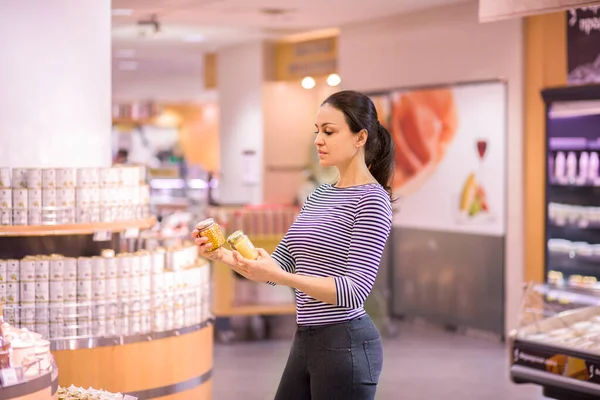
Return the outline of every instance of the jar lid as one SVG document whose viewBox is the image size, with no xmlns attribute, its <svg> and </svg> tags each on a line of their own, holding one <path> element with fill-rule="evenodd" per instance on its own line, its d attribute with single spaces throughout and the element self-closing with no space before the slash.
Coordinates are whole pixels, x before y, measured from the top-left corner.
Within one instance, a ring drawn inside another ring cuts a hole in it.
<svg viewBox="0 0 600 400">
<path fill-rule="evenodd" d="M 241 239 L 243 237 L 244 233 L 242 230 L 239 230 L 234 232 L 228 237 L 227 241 L 230 243 L 234 243 Z"/>
<path fill-rule="evenodd" d="M 214 219 L 212 218 L 208 218 L 200 222 L 196 225 L 196 229 L 199 230 L 203 230 L 214 224 Z"/>
</svg>

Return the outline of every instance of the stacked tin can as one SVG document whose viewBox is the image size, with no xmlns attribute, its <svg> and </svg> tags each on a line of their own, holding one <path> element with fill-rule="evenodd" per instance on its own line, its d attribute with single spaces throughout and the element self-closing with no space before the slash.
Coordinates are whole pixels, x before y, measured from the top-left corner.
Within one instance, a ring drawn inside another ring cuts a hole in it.
<svg viewBox="0 0 600 400">
<path fill-rule="evenodd" d="M 12 205 L 11 172 L 10 168 L 0 168 L 0 225 L 12 225 Z"/>
<path fill-rule="evenodd" d="M 35 327 L 34 331 L 40 333 L 44 337 L 49 337 L 49 330 L 50 314 L 49 310 L 50 296 L 50 265 L 52 258 L 42 256 L 35 258 L 35 312 Z M 23 299 L 21 303 L 23 311 Z M 21 266 L 21 271 L 23 271 L 23 266 Z"/>
<path fill-rule="evenodd" d="M 107 336 L 117 336 L 117 330 L 118 298 L 119 287 L 118 282 L 118 269 L 117 260 L 112 253 L 104 256 L 105 276 L 106 283 L 105 284 L 106 289 L 105 302 L 105 310 L 106 314 L 105 319 L 106 328 L 105 328 Z M 99 275 L 96 275 L 97 279 L 101 279 Z"/>
<path fill-rule="evenodd" d="M 101 220 L 100 213 L 100 185 L 99 168 L 80 168 L 77 170 L 76 197 L 76 222 L 81 223 L 99 222 Z"/>
<path fill-rule="evenodd" d="M 28 206 L 27 173 L 27 169 L 13 169 L 11 178 L 12 196 L 12 225 L 28 225 Z"/>
<path fill-rule="evenodd" d="M 70 296 L 72 303 L 76 297 L 76 282 L 68 289 L 66 288 L 67 272 L 70 268 L 69 276 L 72 281 L 76 272 L 76 260 L 71 258 L 66 258 L 56 255 L 50 257 L 49 268 L 50 268 L 49 281 L 49 325 L 48 323 L 49 338 L 60 338 L 65 336 L 64 329 L 64 307 L 66 296 Z"/>
<path fill-rule="evenodd" d="M 196 246 L 190 245 L 114 255 L 114 251 L 104 251 L 101 256 L 91 257 L 69 258 L 58 255 L 44 256 L 28 256 L 21 260 L 0 260 L 0 300 L 5 304 L 4 317 L 11 324 L 28 328 L 50 338 L 125 336 L 176 329 L 202 322 L 210 315 L 208 306 L 209 300 L 209 268 L 207 263 L 199 266 L 196 257 Z"/>
<path fill-rule="evenodd" d="M 10 259 L 8 260 L 0 260 L 0 273 L 5 270 L 5 275 L 4 277 L 6 282 L 5 286 L 3 308 L 5 321 L 14 326 L 20 326 L 20 315 L 18 308 L 20 301 L 20 287 L 19 282 L 20 278 L 20 274 L 19 270 L 20 264 L 19 260 Z M 2 288 L 0 288 L 0 300 L 2 300 Z"/>
<path fill-rule="evenodd" d="M 110 262 L 110 260 L 98 256 L 91 259 L 91 316 L 91 324 L 90 335 L 99 337 L 106 336 L 107 332 L 107 325 L 106 321 L 107 313 L 107 299 L 108 295 L 107 290 L 107 280 L 106 276 L 107 270 L 107 266 Z"/>
<path fill-rule="evenodd" d="M 152 319 L 152 330 L 158 332 L 166 330 L 166 281 L 164 272 L 166 259 L 165 255 L 166 253 L 165 249 L 160 248 L 155 250 L 151 254 L 151 260 L 152 264 L 151 275 L 151 307 L 153 312 Z"/>
</svg>

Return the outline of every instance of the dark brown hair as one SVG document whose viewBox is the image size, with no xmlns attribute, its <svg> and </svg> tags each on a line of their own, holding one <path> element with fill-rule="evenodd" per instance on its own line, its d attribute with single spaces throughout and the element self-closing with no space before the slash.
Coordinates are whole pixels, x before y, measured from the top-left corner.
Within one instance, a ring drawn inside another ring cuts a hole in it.
<svg viewBox="0 0 600 400">
<path fill-rule="evenodd" d="M 369 97 L 361 93 L 355 91 L 345 90 L 333 94 L 324 101 L 322 105 L 328 104 L 340 111 L 344 114 L 346 122 L 353 133 L 357 134 L 364 129 L 368 132 L 368 136 L 365 146 L 365 161 L 371 173 L 378 183 L 382 185 L 390 195 L 390 199 L 393 201 L 392 197 L 391 182 L 394 171 L 394 155 L 395 147 L 391 136 L 388 130 L 380 124 L 375 106 Z"/>
</svg>

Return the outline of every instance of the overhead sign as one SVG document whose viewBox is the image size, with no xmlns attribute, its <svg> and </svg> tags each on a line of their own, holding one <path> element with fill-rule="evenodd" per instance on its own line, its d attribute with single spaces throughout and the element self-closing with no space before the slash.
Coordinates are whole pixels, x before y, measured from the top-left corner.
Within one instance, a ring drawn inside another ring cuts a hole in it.
<svg viewBox="0 0 600 400">
<path fill-rule="evenodd" d="M 532 15 L 548 13 L 586 6 L 598 4 L 598 0 L 593 1 L 591 0 L 479 0 L 479 18 L 481 22 L 488 22 L 503 19 L 514 18 Z"/>
<path fill-rule="evenodd" d="M 579 84 L 596 83 L 600 82 L 600 5 L 575 9 L 570 9 L 566 15 L 567 35 L 567 46 L 568 80 L 568 84 Z"/>
</svg>

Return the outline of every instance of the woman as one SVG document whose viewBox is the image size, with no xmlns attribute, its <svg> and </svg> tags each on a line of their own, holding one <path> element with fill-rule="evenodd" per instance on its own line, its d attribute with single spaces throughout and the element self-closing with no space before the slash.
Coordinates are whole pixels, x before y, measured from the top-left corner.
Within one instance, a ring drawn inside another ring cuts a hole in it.
<svg viewBox="0 0 600 400">
<path fill-rule="evenodd" d="M 307 198 L 297 218 L 271 256 L 261 248 L 259 260 L 251 261 L 223 248 L 210 253 L 206 238 L 197 238 L 198 232 L 192 234 L 205 257 L 223 262 L 248 279 L 295 288 L 298 326 L 287 363 L 276 394 L 275 400 L 370 400 L 374 398 L 383 363 L 383 354 L 380 334 L 362 306 L 373 287 L 382 253 L 391 229 L 392 215 L 389 184 L 392 178 L 394 147 L 390 133 L 380 125 L 374 105 L 367 96 L 353 91 L 343 91 L 334 94 L 324 101 L 317 114 L 315 142 L 321 166 L 336 166 L 339 172 L 338 183 L 321 185 Z"/>
</svg>

